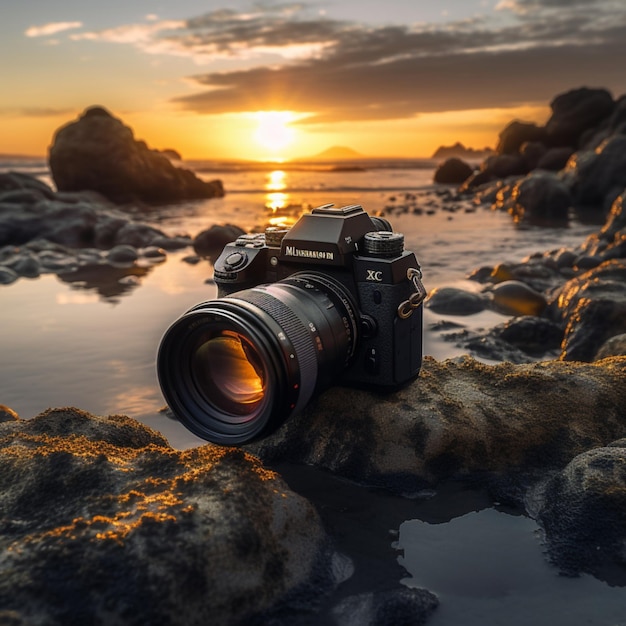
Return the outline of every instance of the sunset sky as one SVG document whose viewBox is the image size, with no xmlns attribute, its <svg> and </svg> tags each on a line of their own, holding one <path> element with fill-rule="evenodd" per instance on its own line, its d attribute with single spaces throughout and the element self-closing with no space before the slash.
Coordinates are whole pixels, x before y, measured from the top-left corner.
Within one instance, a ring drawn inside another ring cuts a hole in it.
<svg viewBox="0 0 626 626">
<path fill-rule="evenodd" d="M 135 136 L 155 148 L 176 148 L 186 158 L 276 159 L 312 155 L 334 145 L 348 146 L 367 156 L 429 157 L 438 146 L 458 141 L 475 148 L 494 146 L 501 128 L 514 118 L 543 123 L 549 114 L 548 104 L 556 94 L 578 86 L 607 87 L 616 97 L 626 92 L 626 6 L 623 0 L 331 0 L 295 2 L 109 0 L 105 3 L 86 0 L 24 0 L 5 3 L 0 24 L 0 153 L 44 155 L 56 129 L 77 117 L 88 105 L 102 105 L 134 129 Z"/>
</svg>

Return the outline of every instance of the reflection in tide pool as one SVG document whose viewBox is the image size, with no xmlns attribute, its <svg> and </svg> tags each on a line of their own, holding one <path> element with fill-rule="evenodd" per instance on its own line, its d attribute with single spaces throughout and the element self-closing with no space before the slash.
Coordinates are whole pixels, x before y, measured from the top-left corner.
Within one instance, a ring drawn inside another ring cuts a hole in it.
<svg viewBox="0 0 626 626">
<path fill-rule="evenodd" d="M 429 626 L 479 626 L 490 625 L 523 626 L 553 626 L 557 624 L 599 626 L 622 624 L 626 613 L 626 589 L 611 587 L 588 575 L 572 578 L 560 576 L 557 569 L 549 565 L 542 552 L 539 531 L 535 521 L 524 516 L 506 514 L 494 509 L 485 509 L 455 518 L 445 524 L 432 524 L 416 519 L 401 524 L 396 548 L 404 552 L 398 560 L 412 576 L 401 581 L 408 586 L 428 589 L 439 597 L 440 605 L 428 622 Z"/>
</svg>

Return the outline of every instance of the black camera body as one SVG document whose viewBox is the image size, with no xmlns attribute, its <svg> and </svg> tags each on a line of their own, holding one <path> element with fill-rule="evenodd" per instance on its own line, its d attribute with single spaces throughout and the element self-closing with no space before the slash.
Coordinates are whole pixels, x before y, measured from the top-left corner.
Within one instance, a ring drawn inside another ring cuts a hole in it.
<svg viewBox="0 0 626 626">
<path fill-rule="evenodd" d="M 177 418 L 194 433 L 217 444 L 237 445 L 269 435 L 291 416 L 299 413 L 316 393 L 337 384 L 394 389 L 417 377 L 422 362 L 422 302 L 426 293 L 421 281 L 421 269 L 414 254 L 404 250 L 404 238 L 382 218 L 368 216 L 359 204 L 338 208 L 326 204 L 305 215 L 290 229 L 268 228 L 264 234 L 247 234 L 226 245 L 214 266 L 214 277 L 218 287 L 218 298 L 196 305 L 171 325 L 162 338 L 157 358 L 157 372 L 164 397 Z"/>
<path fill-rule="evenodd" d="M 354 353 L 337 383 L 391 388 L 400 386 L 418 376 L 422 359 L 422 301 L 426 294 L 421 283 L 420 266 L 414 253 L 403 250 L 404 238 L 400 233 L 392 233 L 388 222 L 380 218 L 371 218 L 359 204 L 336 208 L 332 205 L 324 205 L 301 217 L 291 229 L 285 230 L 271 227 L 261 234 L 244 235 L 226 246 L 214 265 L 214 275 L 219 297 L 225 297 L 243 289 L 280 281 L 303 272 L 323 274 L 340 283 L 353 298 L 359 337 Z"/>
</svg>

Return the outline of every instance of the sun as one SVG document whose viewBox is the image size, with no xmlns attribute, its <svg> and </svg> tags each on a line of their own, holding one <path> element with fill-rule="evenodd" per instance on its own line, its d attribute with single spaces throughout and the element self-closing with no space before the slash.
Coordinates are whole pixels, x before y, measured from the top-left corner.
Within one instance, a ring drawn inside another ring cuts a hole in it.
<svg viewBox="0 0 626 626">
<path fill-rule="evenodd" d="M 254 134 L 254 138 L 257 143 L 266 150 L 274 155 L 292 144 L 295 138 L 295 131 L 289 124 L 297 118 L 291 111 L 260 111 L 254 114 L 257 122 L 257 128 Z"/>
</svg>

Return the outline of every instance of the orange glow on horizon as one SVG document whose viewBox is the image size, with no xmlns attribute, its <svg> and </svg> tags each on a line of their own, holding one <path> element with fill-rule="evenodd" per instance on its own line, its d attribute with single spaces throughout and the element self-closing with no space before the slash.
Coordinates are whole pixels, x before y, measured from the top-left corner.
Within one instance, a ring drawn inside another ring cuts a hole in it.
<svg viewBox="0 0 626 626">
<path fill-rule="evenodd" d="M 199 115 L 164 109 L 140 112 L 127 112 L 108 106 L 111 113 L 132 129 L 135 139 L 145 141 L 149 147 L 157 149 L 173 148 L 185 159 L 236 159 L 258 161 L 284 162 L 294 159 L 311 157 L 335 145 L 350 147 L 366 157 L 429 158 L 439 146 L 452 145 L 458 141 L 471 148 L 495 147 L 500 131 L 514 119 L 544 124 L 550 112 L 548 107 L 523 106 L 507 109 L 489 109 L 427 113 L 409 119 L 360 121 L 342 121 L 320 124 L 301 124 L 305 115 L 289 111 L 263 111 L 214 115 Z M 0 116 L 0 153 L 46 156 L 55 132 L 62 126 L 75 120 L 82 112 L 82 108 L 74 113 L 38 118 L 22 116 Z"/>
</svg>

